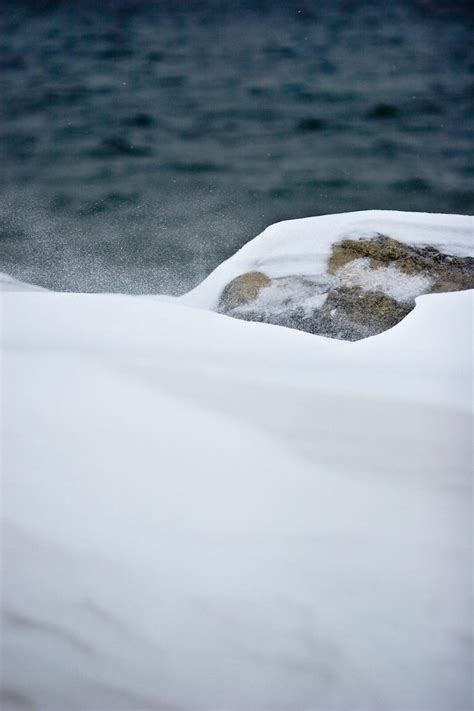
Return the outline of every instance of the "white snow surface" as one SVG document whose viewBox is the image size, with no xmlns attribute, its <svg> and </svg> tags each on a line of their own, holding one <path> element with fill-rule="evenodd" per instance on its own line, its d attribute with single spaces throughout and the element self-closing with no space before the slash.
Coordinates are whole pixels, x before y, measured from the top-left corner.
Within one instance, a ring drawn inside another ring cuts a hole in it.
<svg viewBox="0 0 474 711">
<path fill-rule="evenodd" d="M 25 291 L 29 290 L 34 291 L 42 291 L 46 290 L 41 287 L 20 281 L 16 279 L 5 273 L 0 272 L 0 291 Z"/>
<path fill-rule="evenodd" d="M 370 266 L 370 260 L 366 258 L 351 260 L 338 270 L 338 280 L 346 286 L 356 286 L 363 287 L 365 291 L 379 291 L 383 292 L 400 303 L 410 303 L 418 296 L 429 291 L 434 281 L 429 275 L 417 274 L 410 275 L 404 272 L 394 264 L 373 269 Z"/>
<path fill-rule="evenodd" d="M 218 267 L 211 275 L 193 290 L 180 298 L 183 302 L 200 308 L 215 309 L 224 288 L 232 279 L 249 271 L 261 271 L 271 278 L 292 275 L 325 275 L 332 245 L 345 239 L 366 239 L 384 235 L 413 246 L 432 246 L 449 255 L 462 257 L 474 256 L 474 222 L 471 216 L 372 210 L 291 220 L 273 224 Z M 398 290 L 406 288 L 406 284 L 399 284 Z M 388 276 L 393 284 L 393 273 Z"/>
<path fill-rule="evenodd" d="M 419 297 L 415 310 L 391 331 L 351 344 L 265 324 L 244 322 L 184 305 L 182 300 L 163 302 L 143 297 L 7 291 L 1 296 L 2 334 L 2 494 L 3 543 L 2 604 L 3 710 L 31 708 L 68 711 L 165 709 L 226 710 L 464 711 L 471 707 L 472 657 L 472 491 L 471 487 L 472 295 L 466 292 Z M 465 219 L 435 217 L 434 223 L 451 225 L 449 234 L 463 244 Z M 215 273 L 201 293 L 203 304 L 219 282 Z M 311 220 L 299 222 L 308 241 L 313 233 Z M 230 262 L 221 278 L 229 279 Z"/>
<path fill-rule="evenodd" d="M 251 302 L 240 305 L 234 309 L 234 313 L 244 313 L 256 310 L 263 312 L 283 314 L 287 311 L 291 312 L 297 307 L 303 310 L 307 315 L 311 315 L 314 310 L 323 306 L 327 298 L 327 294 L 330 284 L 330 280 L 322 280 L 318 282 L 301 280 L 297 282 L 292 278 L 280 277 L 267 286 L 262 288 L 257 295 Z"/>
</svg>

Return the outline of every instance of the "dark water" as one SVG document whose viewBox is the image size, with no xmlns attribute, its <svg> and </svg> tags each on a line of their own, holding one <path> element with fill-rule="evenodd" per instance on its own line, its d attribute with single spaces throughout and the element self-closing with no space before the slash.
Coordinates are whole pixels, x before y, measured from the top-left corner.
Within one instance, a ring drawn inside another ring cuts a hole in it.
<svg viewBox="0 0 474 711">
<path fill-rule="evenodd" d="M 474 89 L 469 41 L 473 23 L 467 5 L 450 2 L 289 2 L 284 3 L 142 2 L 83 3 L 53 2 L 3 2 L 1 31 L 3 186 L 0 269 L 45 286 L 71 290 L 180 293 L 201 280 L 209 271 L 267 225 L 280 219 L 370 208 L 467 213 L 473 210 L 472 180 L 474 164 L 469 142 Z"/>
</svg>

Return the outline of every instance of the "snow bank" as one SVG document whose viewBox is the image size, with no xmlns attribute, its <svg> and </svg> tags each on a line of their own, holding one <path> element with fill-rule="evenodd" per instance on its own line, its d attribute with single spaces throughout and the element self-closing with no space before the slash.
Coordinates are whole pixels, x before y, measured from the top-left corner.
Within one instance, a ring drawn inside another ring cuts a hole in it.
<svg viewBox="0 0 474 711">
<path fill-rule="evenodd" d="M 42 287 L 19 281 L 9 275 L 5 273 L 0 272 L 0 292 L 9 291 L 46 291 Z"/>
<path fill-rule="evenodd" d="M 467 292 L 421 297 L 416 308 L 396 329 L 353 344 L 263 324 L 243 322 L 186 306 L 186 301 L 209 306 L 218 290 L 244 263 L 255 268 L 263 235 L 215 272 L 192 297 L 165 303 L 148 298 L 7 291 L 2 295 L 3 511 L 3 707 L 57 709 L 282 709 L 430 711 L 468 708 L 471 690 L 471 490 L 470 475 L 471 295 Z M 465 219 L 452 219 L 449 234 L 440 215 L 434 217 L 441 239 L 465 240 Z M 295 230 L 294 259 L 304 254 L 304 240 L 313 240 L 313 221 Z M 268 231 L 275 274 L 279 270 L 281 225 Z"/>
<path fill-rule="evenodd" d="M 412 246 L 430 246 L 448 254 L 461 257 L 473 256 L 473 217 L 466 216 L 374 210 L 306 218 L 281 222 L 270 226 L 265 231 L 245 245 L 240 251 L 222 264 L 200 285 L 180 299 L 185 303 L 201 308 L 216 309 L 224 287 L 233 279 L 246 272 L 260 271 L 273 278 L 289 275 L 325 275 L 332 246 L 341 240 L 367 238 L 384 235 Z"/>
</svg>

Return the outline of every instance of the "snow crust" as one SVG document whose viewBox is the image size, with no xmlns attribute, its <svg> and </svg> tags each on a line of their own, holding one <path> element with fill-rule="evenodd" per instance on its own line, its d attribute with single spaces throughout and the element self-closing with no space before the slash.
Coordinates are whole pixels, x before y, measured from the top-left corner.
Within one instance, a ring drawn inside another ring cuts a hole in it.
<svg viewBox="0 0 474 711">
<path fill-rule="evenodd" d="M 268 709 L 446 711 L 470 707 L 472 672 L 471 522 L 472 294 L 465 292 L 419 297 L 416 309 L 391 331 L 355 343 L 333 340 L 265 324 L 244 322 L 185 305 L 187 301 L 209 306 L 222 283 L 245 264 L 253 269 L 269 243 L 274 277 L 286 270 L 287 229 L 294 230 L 293 261 L 306 271 L 304 246 L 314 243 L 314 220 L 273 227 L 211 276 L 192 298 L 163 302 L 143 297 L 8 291 L 2 294 L 3 596 L 2 653 L 5 708 L 83 709 Z M 428 217 L 410 223 L 394 214 L 386 218 L 399 232 L 424 235 L 426 222 L 462 253 L 466 232 L 466 218 Z M 355 224 L 338 216 L 333 234 Z M 318 259 L 324 260 L 328 238 L 324 237 Z"/>
<path fill-rule="evenodd" d="M 473 218 L 469 216 L 373 210 L 315 217 L 285 221 L 272 225 L 217 268 L 206 280 L 180 299 L 185 303 L 201 308 L 216 309 L 223 288 L 235 277 L 249 271 L 261 271 L 271 278 L 291 275 L 325 275 L 332 245 L 344 239 L 365 239 L 384 235 L 413 246 L 431 246 L 450 255 L 464 257 L 474 255 L 474 246 L 473 242 L 474 226 Z"/>
</svg>

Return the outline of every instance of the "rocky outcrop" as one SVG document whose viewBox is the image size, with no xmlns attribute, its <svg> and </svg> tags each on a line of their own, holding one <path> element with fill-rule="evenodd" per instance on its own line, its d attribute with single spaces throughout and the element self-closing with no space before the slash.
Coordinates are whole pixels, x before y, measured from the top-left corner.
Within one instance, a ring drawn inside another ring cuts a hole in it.
<svg viewBox="0 0 474 711">
<path fill-rule="evenodd" d="M 383 332 L 397 324 L 414 308 L 416 296 L 427 293 L 453 291 L 474 288 L 474 258 L 451 256 L 429 246 L 417 247 L 408 245 L 384 235 L 379 235 L 374 238 L 344 239 L 333 246 L 325 275 L 291 275 L 272 279 L 261 271 L 247 272 L 233 279 L 222 292 L 218 310 L 236 318 L 277 324 L 335 338 L 353 341 Z"/>
</svg>

